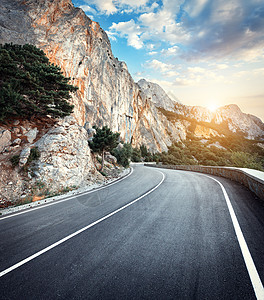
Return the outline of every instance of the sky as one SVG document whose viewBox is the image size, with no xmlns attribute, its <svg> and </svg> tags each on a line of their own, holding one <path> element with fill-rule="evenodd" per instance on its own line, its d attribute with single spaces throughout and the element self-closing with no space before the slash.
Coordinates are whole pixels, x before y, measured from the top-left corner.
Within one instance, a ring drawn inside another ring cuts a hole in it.
<svg viewBox="0 0 264 300">
<path fill-rule="evenodd" d="M 196 105 L 213 108 L 230 104 L 237 104 L 243 112 L 253 114 L 259 117 L 264 121 L 264 0 L 258 0 L 118 0 L 73 0 L 73 4 L 77 7 L 81 7 L 92 20 L 98 22 L 102 28 L 106 31 L 111 42 L 113 54 L 120 60 L 125 61 L 132 76 L 136 82 L 142 78 L 157 83 L 173 98 L 186 105 Z"/>
</svg>

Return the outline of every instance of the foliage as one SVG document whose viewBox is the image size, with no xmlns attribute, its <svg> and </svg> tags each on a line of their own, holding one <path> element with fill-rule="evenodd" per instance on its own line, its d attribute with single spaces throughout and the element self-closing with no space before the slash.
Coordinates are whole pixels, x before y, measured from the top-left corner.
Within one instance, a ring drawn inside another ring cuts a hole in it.
<svg viewBox="0 0 264 300">
<path fill-rule="evenodd" d="M 113 133 L 107 126 L 103 126 L 102 129 L 99 128 L 95 126 L 94 129 L 95 127 L 96 132 L 91 141 L 89 141 L 89 145 L 93 152 L 96 152 L 102 155 L 102 162 L 100 171 L 102 171 L 104 166 L 104 156 L 106 151 L 111 151 L 115 148 L 116 148 L 119 142 L 120 133 Z"/>
<path fill-rule="evenodd" d="M 10 160 L 12 164 L 13 167 L 17 166 L 19 164 L 20 156 L 19 155 L 15 155 L 11 157 Z"/>
<path fill-rule="evenodd" d="M 240 137 L 229 136 L 227 137 L 216 137 L 209 139 L 207 143 L 203 143 L 196 139 L 187 139 L 184 143 L 175 142 L 172 146 L 168 147 L 168 153 L 164 152 L 160 155 L 160 159 L 164 164 L 187 165 L 197 164 L 201 165 L 220 166 L 229 166 L 251 168 L 264 171 L 264 150 L 257 146 L 253 141 L 247 140 L 240 136 Z M 227 149 L 220 149 L 214 146 L 208 147 L 208 145 L 212 144 L 218 140 L 221 142 L 221 146 L 223 146 Z"/>
<path fill-rule="evenodd" d="M 141 155 L 143 158 L 147 156 L 148 156 L 148 151 L 146 146 L 145 145 L 141 145 L 140 148 Z"/>
<path fill-rule="evenodd" d="M 63 76 L 60 68 L 50 63 L 44 52 L 36 47 L 28 44 L 22 46 L 20 45 L 6 44 L 0 46 L 0 120 L 4 120 L 11 116 L 20 116 L 28 118 L 35 116 L 41 116 L 50 115 L 53 117 L 63 117 L 69 115 L 72 111 L 74 107 L 67 102 L 71 97 L 69 94 L 78 88 L 68 84 L 70 79 Z"/>
<path fill-rule="evenodd" d="M 120 147 L 113 149 L 112 154 L 113 155 L 117 158 L 117 162 L 123 166 L 124 168 L 129 167 L 129 162 L 131 158 L 133 153 L 133 149 L 130 143 L 125 143 L 124 142 L 123 147 Z"/>
<path fill-rule="evenodd" d="M 35 160 L 39 159 L 40 155 L 40 153 L 38 149 L 38 147 L 35 147 L 30 150 L 30 154 L 28 158 L 27 163 L 30 163 Z"/>
<path fill-rule="evenodd" d="M 137 148 L 133 148 L 132 154 L 131 156 L 131 160 L 134 162 L 141 162 L 141 151 L 140 149 L 136 147 Z"/>
</svg>

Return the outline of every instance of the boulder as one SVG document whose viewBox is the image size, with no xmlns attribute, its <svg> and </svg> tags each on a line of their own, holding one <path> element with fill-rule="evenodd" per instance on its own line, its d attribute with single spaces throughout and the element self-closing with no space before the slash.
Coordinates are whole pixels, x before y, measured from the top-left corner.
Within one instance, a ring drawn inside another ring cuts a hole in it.
<svg viewBox="0 0 264 300">
<path fill-rule="evenodd" d="M 58 190 L 65 187 L 78 186 L 89 183 L 92 177 L 95 177 L 97 173 L 92 159 L 90 149 L 88 143 L 88 136 L 86 130 L 75 122 L 73 118 L 71 119 L 67 118 L 66 120 L 61 120 L 56 128 L 51 129 L 33 145 L 37 146 L 41 154 L 40 159 L 36 162 L 35 166 L 37 170 L 35 173 L 38 179 L 45 183 L 52 190 Z"/>
<path fill-rule="evenodd" d="M 94 135 L 96 132 L 97 131 L 93 128 L 88 128 L 87 131 L 89 140 L 90 139 L 94 136 Z"/>
<path fill-rule="evenodd" d="M 35 126 L 35 128 L 28 131 L 25 135 L 26 136 L 29 143 L 32 143 L 36 138 L 38 131 L 38 130 Z"/>
<path fill-rule="evenodd" d="M 20 126 L 21 133 L 24 135 L 26 134 L 27 130 L 22 126 Z"/>
<path fill-rule="evenodd" d="M 13 123 L 14 126 L 16 126 L 20 124 L 20 121 L 19 120 L 15 120 Z"/>
<path fill-rule="evenodd" d="M 7 147 L 11 145 L 11 132 L 8 130 L 3 129 L 1 130 L 0 128 L 0 153 L 4 151 L 6 148 Z"/>
<path fill-rule="evenodd" d="M 21 144 L 21 140 L 22 139 L 19 138 L 15 139 L 12 143 L 12 145 L 16 146 L 14 145 L 20 145 Z"/>
<path fill-rule="evenodd" d="M 109 153 L 110 152 L 106 152 L 105 155 L 105 160 L 114 165 L 117 163 L 117 158 Z"/>
<path fill-rule="evenodd" d="M 27 162 L 28 158 L 30 154 L 30 149 L 31 151 L 30 147 L 27 147 L 23 149 L 20 154 L 19 165 L 21 167 L 23 167 Z"/>
</svg>

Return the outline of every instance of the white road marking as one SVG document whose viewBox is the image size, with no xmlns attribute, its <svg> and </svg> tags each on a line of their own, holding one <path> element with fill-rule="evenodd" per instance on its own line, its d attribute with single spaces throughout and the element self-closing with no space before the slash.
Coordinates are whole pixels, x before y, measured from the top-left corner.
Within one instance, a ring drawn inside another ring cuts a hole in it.
<svg viewBox="0 0 264 300">
<path fill-rule="evenodd" d="M 61 203 L 75 198 L 79 196 L 81 196 L 96 192 L 100 190 L 104 189 L 121 181 L 129 177 L 133 172 L 133 167 L 131 167 L 131 172 L 127 175 L 122 178 L 104 186 L 96 189 L 85 192 L 71 196 L 67 197 L 66 199 L 54 199 L 55 202 L 50 203 L 41 205 L 42 206 L 34 207 L 34 208 L 32 207 L 24 210 L 20 212 L 9 215 L 2 217 L 0 217 L 0 221 L 5 219 L 15 217 L 15 216 L 30 212 L 34 211 L 35 210 L 47 207 L 53 205 Z"/>
<path fill-rule="evenodd" d="M 259 275 L 256 268 L 248 247 L 241 229 L 233 208 L 231 202 L 227 193 L 224 187 L 221 182 L 220 182 L 216 179 L 210 176 L 203 174 L 199 174 L 207 177 L 214 180 L 215 181 L 219 184 L 223 192 L 229 211 L 235 231 L 239 244 L 244 260 L 251 281 L 257 300 L 264 300 L 264 289 Z"/>
<path fill-rule="evenodd" d="M 153 188 L 146 193 L 120 208 L 109 214 L 103 217 L 83 228 L 69 235 L 55 243 L 32 255 L 27 258 L 8 268 L 0 272 L 0 277 L 1 277 L 23 265 L 37 257 L 54 248 L 59 245 L 81 233 L 101 222 L 107 219 L 128 207 L 145 197 L 151 193 L 155 190 L 161 185 L 165 178 L 165 176 L 162 172 L 158 171 L 156 171 L 162 174 L 162 180 Z"/>
</svg>

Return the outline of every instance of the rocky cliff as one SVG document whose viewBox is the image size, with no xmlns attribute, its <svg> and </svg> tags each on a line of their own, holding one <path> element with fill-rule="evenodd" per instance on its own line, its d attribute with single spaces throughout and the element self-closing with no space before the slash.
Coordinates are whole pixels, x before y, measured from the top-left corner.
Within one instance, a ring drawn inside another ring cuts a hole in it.
<svg viewBox="0 0 264 300">
<path fill-rule="evenodd" d="M 0 43 L 10 42 L 17 43 L 32 43 L 44 50 L 50 61 L 60 66 L 65 75 L 72 78 L 72 83 L 78 86 L 79 90 L 73 94 L 74 116 L 78 124 L 88 129 L 95 125 L 108 125 L 112 130 L 120 132 L 123 140 L 127 142 L 131 141 L 135 145 L 139 145 L 143 142 L 153 151 L 167 150 L 167 146 L 174 140 L 185 138 L 186 124 L 179 119 L 177 123 L 170 124 L 158 108 L 162 108 L 198 121 L 220 124 L 227 122 L 230 130 L 234 132 L 241 131 L 247 133 L 249 139 L 263 135 L 263 130 L 257 121 L 248 115 L 243 114 L 237 106 L 228 106 L 219 110 L 215 114 L 204 108 L 198 107 L 187 107 L 171 100 L 165 92 L 156 84 L 150 83 L 145 80 L 141 80 L 136 84 L 129 73 L 125 62 L 121 62 L 113 55 L 108 37 L 99 24 L 89 19 L 81 9 L 75 8 L 70 0 L 16 0 L 12 1 L 2 0 L 0 4 Z"/>
<path fill-rule="evenodd" d="M 201 123 L 198 127 L 193 129 L 194 134 L 198 136 L 202 136 L 202 129 L 204 126 L 204 134 L 207 136 L 210 131 L 212 136 L 217 136 L 216 131 L 211 129 L 212 127 L 217 128 L 220 135 L 224 128 L 228 130 L 232 133 L 236 133 L 243 134 L 248 139 L 264 140 L 264 124 L 260 119 L 252 115 L 243 113 L 237 105 L 233 104 L 218 108 L 217 110 L 213 112 L 204 107 L 198 106 L 187 106 L 175 101 L 171 100 L 162 88 L 156 84 L 154 84 L 145 80 L 140 80 L 138 83 L 140 87 L 144 92 L 150 102 L 154 104 L 156 108 L 161 108 L 161 112 L 171 121 L 162 125 L 166 128 L 171 138 L 170 140 L 183 140 L 190 125 L 190 121 Z M 182 130 L 176 132 L 172 129 L 179 126 L 179 123 Z M 158 117 L 160 122 L 162 122 L 162 117 Z M 169 114 L 172 118 L 168 118 Z"/>
<path fill-rule="evenodd" d="M 128 72 L 126 64 L 113 56 L 109 39 L 98 23 L 94 22 L 88 18 L 82 10 L 73 6 L 71 0 L 27 0 L 23 1 L 17 0 L 12 1 L 2 0 L 0 10 L 0 43 L 12 42 L 21 44 L 28 43 L 34 44 L 44 51 L 52 63 L 59 65 L 66 76 L 72 78 L 72 83 L 80 88 L 73 96 L 74 115 L 79 125 L 85 126 L 87 128 L 93 125 L 109 125 L 112 130 L 121 132 L 121 136 L 125 141 L 130 141 L 144 105 L 144 100 L 140 95 L 139 89 Z"/>
<path fill-rule="evenodd" d="M 91 177 L 99 176 L 94 169 L 89 150 L 86 131 L 94 125 L 100 126 L 107 125 L 114 131 L 120 132 L 123 140 L 137 146 L 144 144 L 153 152 L 160 151 L 166 151 L 174 141 L 184 141 L 190 131 L 199 138 L 221 135 L 221 131 L 215 130 L 215 126 L 222 125 L 232 132 L 243 132 L 249 139 L 256 138 L 262 138 L 264 133 L 264 124 L 257 118 L 250 115 L 243 114 L 237 106 L 233 105 L 218 109 L 215 113 L 200 107 L 189 107 L 170 99 L 163 89 L 156 84 L 141 80 L 136 84 L 132 78 L 125 63 L 114 57 L 108 37 L 99 24 L 89 19 L 81 9 L 75 8 L 70 0 L 0 0 L 0 43 L 33 44 L 44 50 L 51 62 L 61 67 L 64 75 L 71 78 L 73 84 L 80 89 L 72 95 L 72 102 L 74 106 L 73 118 L 67 121 L 60 121 L 55 128 L 50 128 L 35 140 L 38 132 L 32 132 L 34 126 L 26 132 L 28 136 L 18 146 L 19 140 L 15 141 L 19 137 L 14 134 L 13 129 L 0 128 L 0 138 L 5 145 L 1 151 L 8 147 L 14 147 L 19 146 L 23 150 L 20 155 L 20 160 L 26 160 L 31 147 L 38 146 L 41 152 L 41 156 L 35 174 L 37 178 L 46 183 L 52 185 L 50 181 L 55 177 L 59 179 L 53 185 L 79 185 L 87 181 Z"/>
</svg>

